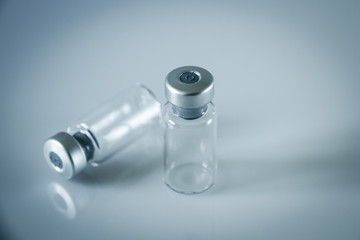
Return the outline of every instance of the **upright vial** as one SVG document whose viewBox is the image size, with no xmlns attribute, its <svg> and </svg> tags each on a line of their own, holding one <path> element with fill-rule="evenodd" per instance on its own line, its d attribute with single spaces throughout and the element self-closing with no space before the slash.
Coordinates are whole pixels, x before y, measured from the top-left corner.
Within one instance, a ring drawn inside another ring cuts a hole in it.
<svg viewBox="0 0 360 240">
<path fill-rule="evenodd" d="M 208 189 L 214 184 L 217 170 L 217 164 L 215 156 L 216 134 L 217 125 L 215 107 L 212 101 L 214 94 L 214 86 L 213 77 L 210 72 L 200 67 L 188 66 L 175 69 L 168 74 L 165 81 L 165 94 L 168 101 L 166 104 L 163 112 L 165 124 L 165 142 L 164 177 L 165 184 L 176 192 L 187 194 L 193 194 L 200 193 Z"/>
<path fill-rule="evenodd" d="M 78 119 L 74 120 L 68 127 L 66 132 L 60 132 L 49 138 L 44 145 L 44 152 L 45 158 L 49 166 L 58 173 L 68 180 L 84 169 L 87 164 L 96 166 L 110 156 L 133 142 L 139 138 L 155 125 L 159 123 L 161 115 L 161 106 L 151 91 L 141 84 L 136 84 L 121 92 L 111 100 L 102 105 L 91 112 Z"/>
</svg>

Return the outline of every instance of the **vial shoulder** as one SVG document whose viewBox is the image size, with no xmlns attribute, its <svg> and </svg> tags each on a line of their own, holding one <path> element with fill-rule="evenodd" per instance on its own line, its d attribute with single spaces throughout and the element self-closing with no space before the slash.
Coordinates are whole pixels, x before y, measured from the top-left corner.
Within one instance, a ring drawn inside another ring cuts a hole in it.
<svg viewBox="0 0 360 240">
<path fill-rule="evenodd" d="M 210 110 L 206 113 L 212 115 L 216 115 L 216 108 L 213 102 L 209 102 L 208 105 L 208 110 Z"/>
</svg>

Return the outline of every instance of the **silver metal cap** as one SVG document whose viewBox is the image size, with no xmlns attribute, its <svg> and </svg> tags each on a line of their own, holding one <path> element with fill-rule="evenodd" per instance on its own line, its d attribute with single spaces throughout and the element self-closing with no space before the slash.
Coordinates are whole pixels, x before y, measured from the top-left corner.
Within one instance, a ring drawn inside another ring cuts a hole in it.
<svg viewBox="0 0 360 240">
<path fill-rule="evenodd" d="M 174 105 L 183 108 L 197 108 L 202 107 L 208 103 L 213 99 L 214 93 L 214 83 L 212 74 L 208 71 L 202 68 L 194 66 L 185 66 L 183 67 L 177 68 L 172 71 L 166 76 L 165 85 L 165 94 L 168 101 Z"/>
<path fill-rule="evenodd" d="M 74 137 L 69 134 L 65 132 L 60 132 L 55 135 L 47 140 L 44 144 L 44 155 L 47 162 L 49 166 L 62 176 L 67 179 L 71 178 L 85 168 L 87 162 L 85 154 L 80 144 Z"/>
</svg>

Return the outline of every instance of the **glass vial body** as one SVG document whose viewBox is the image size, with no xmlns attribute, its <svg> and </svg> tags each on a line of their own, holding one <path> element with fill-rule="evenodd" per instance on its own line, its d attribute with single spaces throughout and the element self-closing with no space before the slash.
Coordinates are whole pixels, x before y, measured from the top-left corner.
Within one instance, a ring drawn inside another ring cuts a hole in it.
<svg viewBox="0 0 360 240">
<path fill-rule="evenodd" d="M 161 106 L 151 91 L 146 87 L 140 84 L 137 84 L 126 89 L 104 104 L 82 117 L 72 121 L 66 131 L 72 135 L 80 132 L 86 135 L 90 140 L 95 149 L 94 156 L 87 161 L 94 166 L 103 161 L 108 157 L 135 141 L 156 124 L 159 124 L 159 120 L 161 112 Z"/>
<path fill-rule="evenodd" d="M 216 129 L 217 123 L 215 107 L 211 102 L 206 105 L 207 109 L 201 117 L 194 119 L 185 119 L 179 116 L 173 109 L 173 105 L 167 102 L 164 109 L 165 133 L 165 151 L 164 176 L 166 185 L 177 192 L 188 194 L 200 193 L 210 188 L 215 182 L 217 168 L 217 164 L 215 156 L 216 136 Z"/>
<path fill-rule="evenodd" d="M 164 183 L 171 189 L 177 192 L 185 194 L 193 194 L 200 193 L 208 189 L 214 185 L 217 172 L 217 164 L 215 154 L 216 141 L 217 121 L 215 107 L 212 101 L 214 94 L 214 88 L 213 77 L 210 72 L 202 68 L 193 66 L 186 66 L 175 69 L 168 74 L 165 80 L 165 94 L 168 101 L 163 110 L 163 119 L 165 124 L 164 151 Z"/>
<path fill-rule="evenodd" d="M 161 106 L 151 91 L 141 84 L 136 84 L 123 90 L 113 98 L 82 117 L 71 122 L 66 132 L 61 132 L 48 139 L 44 145 L 44 154 L 49 166 L 65 178 L 69 179 L 81 171 L 89 163 L 94 166 L 105 160 L 113 154 L 122 149 L 141 137 L 145 133 L 152 128 L 154 124 L 158 125 L 161 117 Z"/>
</svg>

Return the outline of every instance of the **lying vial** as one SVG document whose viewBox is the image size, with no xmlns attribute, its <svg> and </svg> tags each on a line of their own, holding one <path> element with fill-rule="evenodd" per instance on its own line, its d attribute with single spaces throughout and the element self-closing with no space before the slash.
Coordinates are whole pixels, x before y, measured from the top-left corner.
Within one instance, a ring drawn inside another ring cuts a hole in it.
<svg viewBox="0 0 360 240">
<path fill-rule="evenodd" d="M 208 189 L 214 184 L 217 170 L 217 164 L 215 156 L 216 132 L 217 125 L 215 107 L 211 101 L 214 95 L 214 86 L 213 77 L 209 71 L 199 67 L 187 66 L 175 69 L 168 74 L 165 81 L 165 91 L 167 102 L 163 111 L 163 116 L 165 123 L 165 139 L 164 180 L 166 185 L 176 192 L 187 194 L 191 194 L 200 193 Z"/>
<path fill-rule="evenodd" d="M 59 132 L 47 140 L 44 145 L 44 155 L 49 166 L 62 176 L 68 180 L 84 169 L 87 164 L 96 166 L 110 156 L 133 142 L 139 138 L 156 124 L 159 124 L 161 117 L 161 106 L 152 92 L 147 88 L 140 84 L 136 84 L 131 87 L 121 92 L 114 98 L 90 113 L 72 122 L 65 132 Z"/>
</svg>

